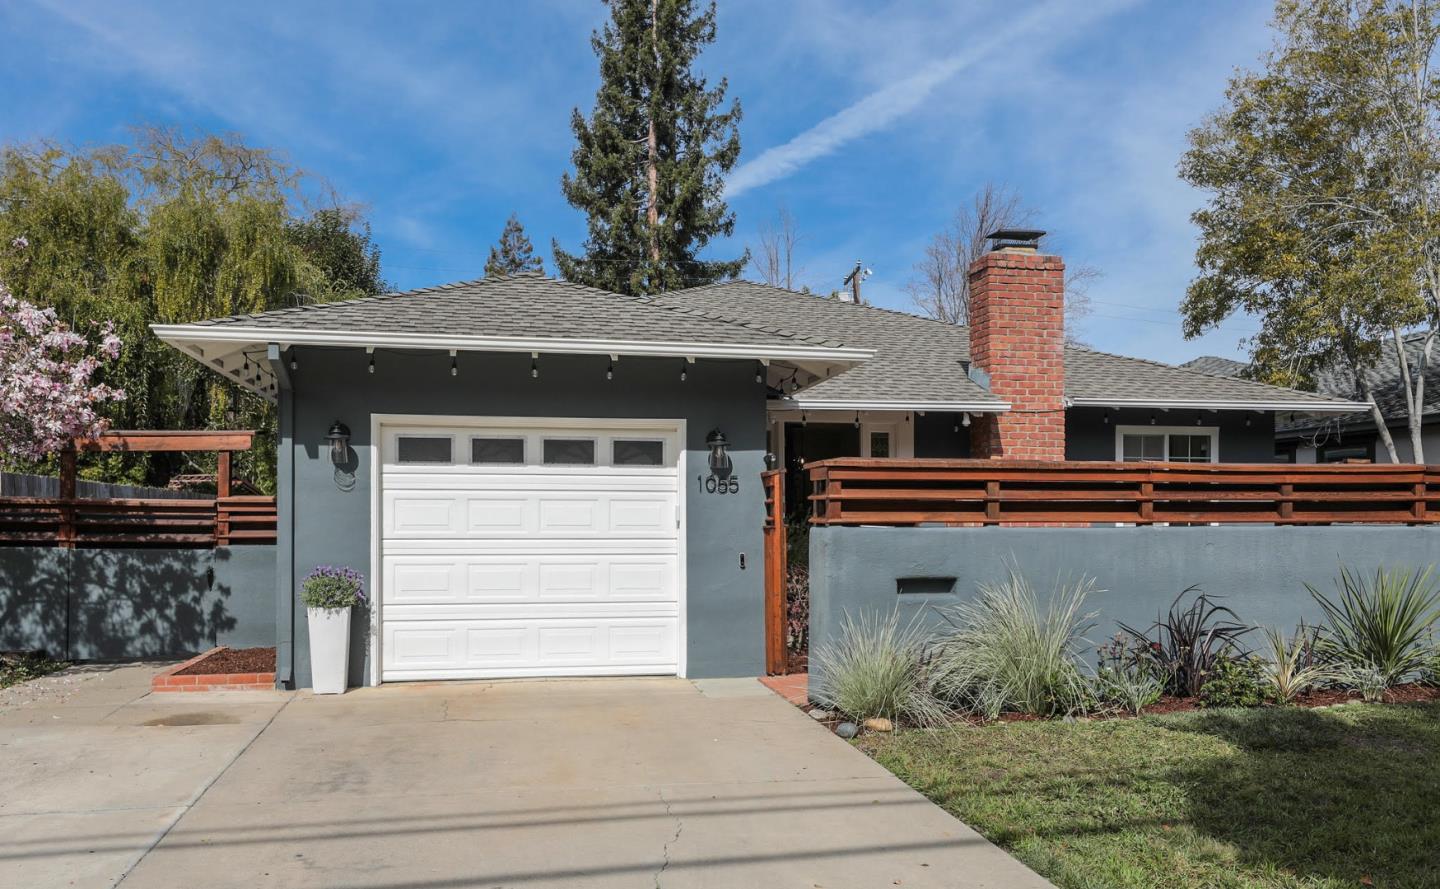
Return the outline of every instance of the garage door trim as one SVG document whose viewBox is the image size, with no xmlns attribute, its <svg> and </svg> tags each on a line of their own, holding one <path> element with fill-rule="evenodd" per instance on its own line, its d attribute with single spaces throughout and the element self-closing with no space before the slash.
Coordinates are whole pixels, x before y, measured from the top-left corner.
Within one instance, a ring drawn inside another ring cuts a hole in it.
<svg viewBox="0 0 1440 889">
<path fill-rule="evenodd" d="M 585 418 L 443 415 L 371 414 L 369 449 L 370 464 L 370 584 L 367 593 L 371 605 L 369 682 L 377 686 L 382 684 L 383 644 L 383 576 L 382 553 L 383 526 L 382 503 L 383 438 L 384 426 L 448 426 L 481 429 L 506 426 L 562 430 L 600 427 L 607 429 L 663 430 L 675 432 L 677 445 L 676 466 L 678 623 L 677 628 L 677 673 L 681 678 L 687 675 L 688 624 L 687 617 L 688 584 L 687 579 L 688 521 L 687 510 L 687 429 L 685 419 L 657 418 L 652 419 L 591 417 Z"/>
</svg>

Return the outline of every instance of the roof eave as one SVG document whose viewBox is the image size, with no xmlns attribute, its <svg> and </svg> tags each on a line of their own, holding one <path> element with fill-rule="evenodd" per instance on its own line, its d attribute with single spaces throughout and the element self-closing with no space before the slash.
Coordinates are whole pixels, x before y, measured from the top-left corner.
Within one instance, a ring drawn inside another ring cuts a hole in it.
<svg viewBox="0 0 1440 889">
<path fill-rule="evenodd" d="M 151 325 L 152 331 L 165 343 L 189 351 L 207 344 L 275 343 L 284 348 L 295 346 L 321 346 L 375 348 L 398 348 L 492 352 L 583 354 L 730 359 L 821 361 L 841 365 L 854 365 L 873 357 L 875 350 L 855 347 L 778 343 L 733 344 L 698 341 L 650 341 L 530 337 L 505 337 L 417 334 L 377 331 L 318 331 L 283 328 L 185 324 L 181 325 Z"/>
<path fill-rule="evenodd" d="M 790 398 L 767 401 L 767 409 L 773 411 L 795 410 L 812 411 L 921 411 L 987 413 L 1003 413 L 1011 410 L 1011 405 L 1007 402 L 992 400 L 969 401 L 879 400 L 855 400 Z"/>
<path fill-rule="evenodd" d="M 1349 413 L 1370 408 L 1368 403 L 1347 401 L 1320 401 L 1271 399 L 1267 400 L 1228 400 L 1206 399 L 1084 398 L 1067 397 L 1067 405 L 1075 407 L 1135 407 L 1161 409 L 1244 410 L 1266 412 Z"/>
</svg>

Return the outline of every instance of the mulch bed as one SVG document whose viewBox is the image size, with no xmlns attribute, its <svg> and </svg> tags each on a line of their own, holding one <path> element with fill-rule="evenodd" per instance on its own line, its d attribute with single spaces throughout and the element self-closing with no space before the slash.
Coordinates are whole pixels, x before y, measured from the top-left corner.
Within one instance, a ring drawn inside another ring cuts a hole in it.
<svg viewBox="0 0 1440 889">
<path fill-rule="evenodd" d="M 1440 701 L 1440 688 L 1416 683 L 1394 686 L 1384 694 L 1383 702 L 1389 704 Z M 1322 707 L 1362 700 L 1357 690 L 1325 689 L 1308 692 L 1297 697 L 1293 702 L 1293 706 L 1308 708 Z M 1144 709 L 1145 716 L 1205 709 L 1198 698 L 1166 697 Z"/>
<path fill-rule="evenodd" d="M 241 649 L 221 649 L 179 671 L 174 675 L 254 674 L 274 673 L 276 669 L 276 649 L 272 647 L 256 647 Z"/>
<path fill-rule="evenodd" d="M 1384 694 L 1383 704 L 1402 704 L 1440 702 L 1440 687 L 1414 683 L 1394 686 Z M 1327 689 L 1308 692 L 1296 698 L 1292 705 L 1304 708 L 1315 708 L 1362 701 L 1359 693 L 1352 690 Z M 1166 696 L 1144 709 L 1143 715 L 1158 715 L 1206 709 L 1199 698 Z M 1044 721 L 1051 718 L 1022 713 L 1004 712 L 994 722 L 1002 723 Z M 992 721 L 974 713 L 962 713 L 955 716 L 957 723 L 977 726 L 990 725 Z M 1131 713 L 1107 713 L 1082 718 L 1082 722 L 1134 718 Z M 821 722 L 832 729 L 841 722 L 846 721 L 843 717 L 832 716 Z M 796 704 L 802 709 L 808 711 L 815 709 L 811 704 Z M 777 689 L 777 694 L 785 695 Z"/>
</svg>

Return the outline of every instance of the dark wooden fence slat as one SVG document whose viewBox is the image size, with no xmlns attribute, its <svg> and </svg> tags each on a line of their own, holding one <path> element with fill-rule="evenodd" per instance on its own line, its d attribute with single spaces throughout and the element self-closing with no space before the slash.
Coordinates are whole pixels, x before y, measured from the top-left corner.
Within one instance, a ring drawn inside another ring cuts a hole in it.
<svg viewBox="0 0 1440 889">
<path fill-rule="evenodd" d="M 1347 465 L 1190 464 L 838 458 L 807 465 L 813 491 L 809 496 L 813 524 L 976 524 L 1215 523 L 1331 524 L 1340 523 L 1422 524 L 1440 522 L 1440 467 L 1401 465 Z"/>
</svg>

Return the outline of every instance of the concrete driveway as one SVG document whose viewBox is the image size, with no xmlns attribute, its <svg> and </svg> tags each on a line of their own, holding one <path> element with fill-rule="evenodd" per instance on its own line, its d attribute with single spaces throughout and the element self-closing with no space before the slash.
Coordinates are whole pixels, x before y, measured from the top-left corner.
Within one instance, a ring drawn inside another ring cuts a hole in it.
<svg viewBox="0 0 1440 889">
<path fill-rule="evenodd" d="M 0 694 L 0 887 L 367 887 L 373 889 L 564 886 L 569 887 L 1044 887 L 1045 882 L 751 679 L 701 682 L 667 679 L 393 685 L 333 697 L 261 692 L 149 695 L 150 666 L 73 671 Z"/>
</svg>

